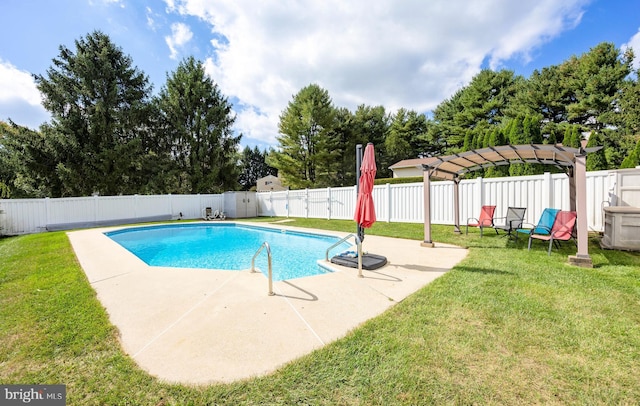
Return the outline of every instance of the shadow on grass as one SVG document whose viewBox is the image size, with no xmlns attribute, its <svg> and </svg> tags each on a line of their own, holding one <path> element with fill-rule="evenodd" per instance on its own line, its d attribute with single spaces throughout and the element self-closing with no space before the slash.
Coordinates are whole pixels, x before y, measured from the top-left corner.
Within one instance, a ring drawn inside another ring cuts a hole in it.
<svg viewBox="0 0 640 406">
<path fill-rule="evenodd" d="M 464 266 L 458 266 L 454 269 L 457 271 L 467 272 L 471 273 L 488 274 L 505 275 L 514 276 L 515 274 L 514 272 L 499 270 L 498 269 L 484 268 Z"/>
<path fill-rule="evenodd" d="M 393 264 L 400 267 L 421 272 L 425 272 L 444 273 L 450 270 L 451 269 L 445 268 L 440 268 L 410 264 Z"/>
<path fill-rule="evenodd" d="M 590 251 L 595 253 L 597 252 L 603 256 L 609 264 L 613 265 L 626 266 L 636 266 L 640 265 L 640 252 L 622 250 L 601 248 L 599 245 L 599 240 L 592 239 L 590 246 Z"/>
</svg>

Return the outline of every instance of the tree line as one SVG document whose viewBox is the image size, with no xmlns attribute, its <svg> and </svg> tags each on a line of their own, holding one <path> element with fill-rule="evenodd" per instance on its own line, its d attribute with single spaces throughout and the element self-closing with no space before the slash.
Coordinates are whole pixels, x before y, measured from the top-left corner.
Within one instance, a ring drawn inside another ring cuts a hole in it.
<svg viewBox="0 0 640 406">
<path fill-rule="evenodd" d="M 603 42 L 581 56 L 573 56 L 561 64 L 541 69 L 525 79 L 508 70 L 482 70 L 471 82 L 435 108 L 431 116 L 402 108 L 390 114 L 381 106 L 359 105 L 354 112 L 334 105 L 328 92 L 316 84 L 307 85 L 294 96 L 280 115 L 276 148 L 261 152 L 257 147 L 240 149 L 241 134 L 233 133 L 235 117 L 231 104 L 204 70 L 203 64 L 191 57 L 182 60 L 155 97 L 146 75 L 103 33 L 96 31 L 75 41 L 75 51 L 63 46 L 45 75 L 33 75 L 52 119 L 36 130 L 0 121 L 0 198 L 172 193 L 212 193 L 250 189 L 260 177 L 277 173 L 290 188 L 341 186 L 354 185 L 356 177 L 355 146 L 371 142 L 375 145 L 379 177 L 391 177 L 390 166 L 399 160 L 455 153 L 494 145 L 540 143 L 576 146 L 588 139 L 588 146 L 603 146 L 601 152 L 588 155 L 588 170 L 637 166 L 640 154 L 640 86 L 637 72 L 632 71 L 633 52 L 622 52 L 612 44 Z M 528 165 L 484 169 L 482 176 L 534 174 L 549 169 Z"/>
<path fill-rule="evenodd" d="M 632 69 L 633 53 L 630 49 L 623 53 L 611 43 L 601 43 L 583 55 L 571 57 L 563 63 L 534 71 L 528 79 L 508 70 L 482 70 L 469 83 L 435 108 L 430 118 L 411 110 L 400 109 L 393 114 L 387 114 L 382 106 L 373 107 L 362 105 L 353 113 L 343 108 L 335 108 L 327 91 L 315 84 L 309 85 L 296 94 L 280 117 L 278 142 L 280 147 L 268 155 L 267 162 L 277 169 L 286 182 L 296 188 L 352 185 L 355 179 L 355 145 L 370 142 L 375 144 L 379 177 L 391 177 L 389 166 L 401 160 L 457 153 L 492 146 L 511 144 L 559 144 L 579 148 L 586 142 L 587 147 L 602 146 L 602 150 L 587 157 L 587 170 L 598 170 L 635 167 L 640 164 L 640 91 L 639 72 Z M 529 163 L 477 170 L 476 175 L 484 177 L 537 174 L 554 169 Z"/>
</svg>

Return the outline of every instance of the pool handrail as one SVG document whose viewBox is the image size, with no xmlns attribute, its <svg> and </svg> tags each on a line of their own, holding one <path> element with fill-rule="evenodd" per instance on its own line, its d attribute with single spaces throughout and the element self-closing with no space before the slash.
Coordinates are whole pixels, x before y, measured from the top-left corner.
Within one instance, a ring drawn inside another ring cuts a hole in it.
<svg viewBox="0 0 640 406">
<path fill-rule="evenodd" d="M 330 250 L 334 248 L 340 244 L 346 241 L 350 238 L 354 237 L 357 248 L 358 254 L 358 276 L 363 278 L 362 271 L 362 244 L 358 236 L 354 234 L 349 234 L 341 239 L 337 242 L 328 248 L 325 253 L 325 260 L 329 262 L 329 254 Z"/>
<path fill-rule="evenodd" d="M 276 295 L 273 291 L 272 263 L 271 251 L 269 244 L 265 241 L 256 252 L 253 257 L 251 261 L 251 273 L 257 272 L 255 270 L 255 258 L 259 255 L 263 248 L 266 248 L 268 259 L 268 295 L 271 296 Z"/>
<path fill-rule="evenodd" d="M 328 248 L 327 249 L 325 253 L 325 260 L 329 262 L 329 251 L 342 243 L 346 241 L 350 238 L 355 237 L 355 242 L 357 246 L 358 242 L 358 237 L 354 234 L 349 234 L 338 241 L 332 245 Z"/>
</svg>

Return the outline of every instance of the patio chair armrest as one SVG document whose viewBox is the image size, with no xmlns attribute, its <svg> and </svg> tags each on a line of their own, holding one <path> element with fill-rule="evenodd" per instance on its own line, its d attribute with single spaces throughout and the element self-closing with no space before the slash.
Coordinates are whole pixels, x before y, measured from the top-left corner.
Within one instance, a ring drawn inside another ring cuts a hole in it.
<svg viewBox="0 0 640 406">
<path fill-rule="evenodd" d="M 507 217 L 494 217 L 493 222 L 494 224 L 499 223 L 505 223 L 503 224 L 507 225 Z M 505 220 L 503 221 L 496 221 L 498 220 Z"/>
<path fill-rule="evenodd" d="M 530 223 L 523 222 L 520 227 L 516 228 L 516 232 L 525 233 L 529 234 L 529 235 L 533 234 L 533 230 L 534 231 L 536 226 L 534 224 Z"/>
<path fill-rule="evenodd" d="M 550 236 L 552 232 L 552 229 L 548 227 L 544 226 L 537 226 L 533 229 L 535 230 L 536 229 L 542 229 L 546 231 L 547 231 L 547 232 Z"/>
<path fill-rule="evenodd" d="M 509 227 L 513 229 L 516 228 L 521 228 L 523 224 L 526 224 L 521 220 L 516 219 L 514 220 L 510 220 L 509 223 Z"/>
</svg>

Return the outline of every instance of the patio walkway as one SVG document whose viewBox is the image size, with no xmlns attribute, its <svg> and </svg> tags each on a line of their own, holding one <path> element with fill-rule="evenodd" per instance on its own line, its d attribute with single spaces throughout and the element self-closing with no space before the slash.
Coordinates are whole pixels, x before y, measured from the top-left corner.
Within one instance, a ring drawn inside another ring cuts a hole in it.
<svg viewBox="0 0 640 406">
<path fill-rule="evenodd" d="M 78 259 L 99 299 L 108 312 L 110 320 L 119 329 L 122 347 L 143 369 L 165 381 L 195 384 L 214 382 L 228 382 L 266 374 L 291 361 L 342 337 L 365 321 L 378 315 L 446 272 L 466 256 L 467 250 L 437 243 L 435 248 L 420 247 L 420 241 L 366 236 L 363 250 L 388 257 L 389 264 L 375 271 L 363 271 L 364 278 L 357 277 L 357 270 L 329 264 L 336 272 L 274 283 L 275 296 L 268 296 L 268 281 L 262 274 L 245 271 L 216 271 L 197 269 L 150 267 L 102 233 L 107 230 L 116 230 L 122 226 L 69 232 L 69 237 Z M 313 232 L 344 237 L 347 233 L 295 228 L 279 224 L 277 228 Z"/>
</svg>

